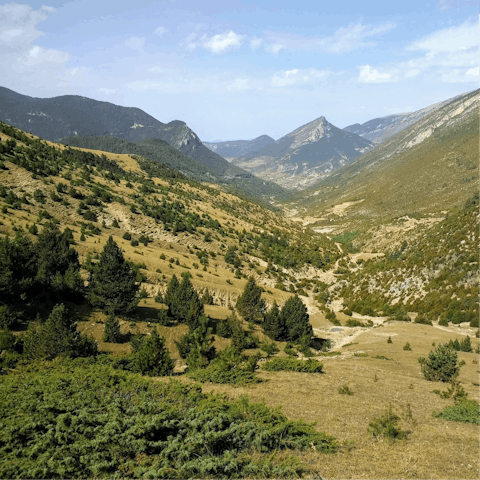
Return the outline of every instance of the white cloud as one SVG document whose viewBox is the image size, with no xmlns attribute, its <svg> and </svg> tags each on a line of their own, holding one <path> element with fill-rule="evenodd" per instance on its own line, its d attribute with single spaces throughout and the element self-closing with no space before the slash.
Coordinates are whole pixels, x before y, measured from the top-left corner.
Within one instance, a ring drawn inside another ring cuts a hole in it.
<svg viewBox="0 0 480 480">
<path fill-rule="evenodd" d="M 443 29 L 428 35 L 414 42 L 406 48 L 407 50 L 414 51 L 424 51 L 431 56 L 441 53 L 445 53 L 466 51 L 472 48 L 478 49 L 478 43 L 479 27 L 478 22 L 467 21 L 460 25 Z"/>
<path fill-rule="evenodd" d="M 375 69 L 371 67 L 368 64 L 360 67 L 360 72 L 358 80 L 363 83 L 374 83 L 387 82 L 392 80 L 391 74 L 387 73 L 380 73 Z"/>
<path fill-rule="evenodd" d="M 277 72 L 271 79 L 271 85 L 275 87 L 302 86 L 315 84 L 325 79 L 333 73 L 326 70 L 319 70 L 311 68 L 309 69 L 295 69 Z"/>
<path fill-rule="evenodd" d="M 146 41 L 145 37 L 141 37 L 133 36 L 126 40 L 125 40 L 124 44 L 128 47 L 134 49 L 140 49 L 144 47 Z"/>
<path fill-rule="evenodd" d="M 159 27 L 155 29 L 154 34 L 160 37 L 164 35 L 168 30 L 168 29 L 162 26 L 159 26 Z"/>
<path fill-rule="evenodd" d="M 472 21 L 467 21 L 462 24 L 437 31 L 415 41 L 405 49 L 410 52 L 423 52 L 422 56 L 414 58 L 400 65 L 400 69 L 419 71 L 425 75 L 429 75 L 439 78 L 442 82 L 453 83 L 459 83 L 476 81 L 478 77 L 478 22 Z"/>
<path fill-rule="evenodd" d="M 46 20 L 48 16 L 56 11 L 53 7 L 43 6 L 39 9 L 35 11 L 30 5 L 22 5 L 14 3 L 9 3 L 4 5 L 0 5 L 0 53 L 5 54 L 11 52 L 25 52 L 36 39 L 45 35 L 35 27 L 40 22 Z"/>
<path fill-rule="evenodd" d="M 264 33 L 265 40 L 264 47 L 267 52 L 273 53 L 277 53 L 282 49 L 297 51 L 322 51 L 334 54 L 343 54 L 364 47 L 370 47 L 375 45 L 373 38 L 383 35 L 396 27 L 393 22 L 385 22 L 385 23 L 375 26 L 358 23 L 339 28 L 330 36 L 309 36 L 281 33 L 268 31 Z"/>
<path fill-rule="evenodd" d="M 196 34 L 191 34 L 186 38 L 187 46 L 190 50 L 200 47 L 209 51 L 215 55 L 219 55 L 225 53 L 226 51 L 238 48 L 242 45 L 245 37 L 232 31 L 231 31 L 209 37 L 206 35 L 201 36 L 197 42 L 191 41 L 196 38 Z"/>
</svg>

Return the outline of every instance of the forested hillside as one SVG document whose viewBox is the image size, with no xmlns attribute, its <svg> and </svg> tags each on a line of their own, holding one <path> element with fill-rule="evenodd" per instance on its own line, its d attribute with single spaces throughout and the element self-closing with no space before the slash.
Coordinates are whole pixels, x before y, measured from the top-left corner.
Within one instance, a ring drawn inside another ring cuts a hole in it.
<svg viewBox="0 0 480 480">
<path fill-rule="evenodd" d="M 370 473 L 380 471 L 386 479 L 402 474 L 394 465 L 372 466 L 367 452 L 379 447 L 385 457 L 423 448 L 430 459 L 441 445 L 435 468 L 443 475 L 454 478 L 453 469 L 468 478 L 467 460 L 477 456 L 478 390 L 475 386 L 478 369 L 478 300 L 476 293 L 478 263 L 477 197 L 433 225 L 426 224 L 399 246 L 378 254 L 359 252 L 361 234 L 351 232 L 331 238 L 258 203 L 229 193 L 223 186 L 198 182 L 171 168 L 178 154 L 162 142 L 155 142 L 155 159 L 137 152 L 113 153 L 51 143 L 0 122 L 0 449 L 0 476 L 7 478 L 181 478 L 310 477 L 347 471 L 353 461 Z M 432 380 L 450 384 L 445 392 L 432 393 Z M 458 437 L 443 435 L 446 423 L 454 421 Z M 438 356 L 449 361 L 447 373 L 434 368 Z M 462 452 L 457 449 L 458 438 L 466 442 Z M 417 470 L 424 477 L 429 465 Z"/>
</svg>

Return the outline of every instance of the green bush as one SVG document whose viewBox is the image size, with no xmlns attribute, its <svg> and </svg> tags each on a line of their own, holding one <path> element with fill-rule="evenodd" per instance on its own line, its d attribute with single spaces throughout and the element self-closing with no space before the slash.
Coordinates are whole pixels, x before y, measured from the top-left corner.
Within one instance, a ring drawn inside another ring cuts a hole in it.
<svg viewBox="0 0 480 480">
<path fill-rule="evenodd" d="M 128 232 L 126 232 L 124 233 L 122 238 L 126 240 L 130 241 L 132 237 L 130 233 Z"/>
<path fill-rule="evenodd" d="M 275 354 L 279 352 L 278 346 L 273 342 L 269 342 L 267 343 L 262 343 L 260 346 L 260 348 L 270 356 Z"/>
<path fill-rule="evenodd" d="M 104 328 L 104 332 L 103 341 L 113 343 L 119 343 L 121 339 L 120 326 L 119 320 L 111 313 L 107 318 Z"/>
<path fill-rule="evenodd" d="M 425 379 L 432 381 L 436 381 L 449 382 L 457 376 L 459 371 L 459 367 L 457 364 L 457 354 L 446 344 L 440 344 L 435 349 L 430 352 L 428 358 L 420 357 L 418 360 L 421 366 L 422 373 Z"/>
<path fill-rule="evenodd" d="M 208 382 L 238 386 L 256 383 L 260 381 L 256 376 L 255 371 L 258 367 L 257 365 L 259 358 L 258 356 L 252 356 L 248 357 L 240 353 L 233 347 L 229 347 L 218 354 L 206 368 L 200 368 L 187 372 L 187 376 L 203 383 Z"/>
<path fill-rule="evenodd" d="M 153 382 L 128 372 L 117 370 L 98 361 L 71 361 L 38 369 L 7 375 L 2 379 L 0 419 L 0 478 L 171 478 L 293 478 L 309 472 L 309 468 L 283 453 L 278 459 L 275 452 L 293 450 L 310 450 L 314 447 L 317 452 L 332 453 L 339 448 L 335 439 L 315 429 L 314 425 L 288 420 L 278 409 L 274 410 L 263 404 L 251 404 L 245 396 L 235 401 L 203 393 L 198 385 L 182 385 L 179 381 Z"/>
<path fill-rule="evenodd" d="M 311 373 L 322 373 L 323 364 L 317 360 L 313 359 L 301 360 L 289 357 L 285 357 L 281 358 L 277 357 L 263 364 L 263 369 L 270 371 L 291 371 Z"/>
<path fill-rule="evenodd" d="M 349 395 L 349 396 L 353 395 L 353 393 L 349 387 L 346 384 L 338 388 L 338 393 L 344 395 Z"/>
<path fill-rule="evenodd" d="M 434 413 L 434 417 L 441 418 L 452 421 L 467 423 L 471 423 L 479 425 L 479 403 L 474 400 L 470 400 L 463 397 L 461 400 L 455 403 L 455 405 L 446 407 L 444 410 L 438 413 Z"/>
<path fill-rule="evenodd" d="M 368 432 L 376 439 L 383 437 L 393 440 L 405 439 L 407 436 L 407 432 L 402 430 L 397 426 L 400 421 L 400 417 L 393 413 L 392 407 L 390 405 L 384 416 L 376 417 L 369 423 Z"/>
<path fill-rule="evenodd" d="M 411 351 L 412 350 L 410 345 L 409 342 L 406 342 L 406 343 L 403 348 L 403 350 L 407 351 Z"/>
<path fill-rule="evenodd" d="M 419 324 L 428 325 L 432 326 L 433 325 L 432 321 L 428 319 L 422 315 L 418 315 L 414 322 L 414 323 Z"/>
</svg>

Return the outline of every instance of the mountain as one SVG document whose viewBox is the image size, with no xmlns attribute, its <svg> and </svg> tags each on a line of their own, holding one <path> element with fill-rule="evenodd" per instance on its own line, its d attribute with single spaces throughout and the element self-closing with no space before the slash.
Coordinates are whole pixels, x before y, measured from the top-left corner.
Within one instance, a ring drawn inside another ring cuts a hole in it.
<svg viewBox="0 0 480 480">
<path fill-rule="evenodd" d="M 197 135 L 182 121 L 174 121 L 164 124 L 140 109 L 131 107 L 124 107 L 80 96 L 69 95 L 44 99 L 25 96 L 0 86 L 0 119 L 12 125 L 51 141 L 58 141 L 74 135 L 86 137 L 99 135 L 116 137 L 132 142 L 139 142 L 150 139 L 163 140 L 186 156 L 201 163 L 211 170 L 216 177 L 220 176 L 228 183 L 250 195 L 268 198 L 272 196 L 285 196 L 286 192 L 280 187 L 256 178 L 252 174 L 233 165 L 217 154 L 205 147 Z"/>
<path fill-rule="evenodd" d="M 334 126 L 322 116 L 288 134 L 272 143 L 266 145 L 254 152 L 249 153 L 239 158 L 230 161 L 235 164 L 251 172 L 260 177 L 274 182 L 288 189 L 300 189 L 305 188 L 331 172 L 349 163 L 371 148 L 371 142 L 353 133 L 347 132 Z"/>
<path fill-rule="evenodd" d="M 421 119 L 352 163 L 337 171 L 302 194 L 303 199 L 295 201 L 295 208 L 301 205 L 308 214 L 328 218 L 324 214 L 335 204 L 348 206 L 341 215 L 357 223 L 365 219 L 378 221 L 409 213 L 419 214 L 440 212 L 462 204 L 478 190 L 479 90 L 462 95 L 427 114 Z"/>
<path fill-rule="evenodd" d="M 204 145 L 212 151 L 225 158 L 240 157 L 252 152 L 256 151 L 267 145 L 275 143 L 275 140 L 267 135 L 263 135 L 251 140 L 242 140 L 219 142 L 205 142 Z"/>
<path fill-rule="evenodd" d="M 428 114 L 448 104 L 462 96 L 463 95 L 459 95 L 446 100 L 429 106 L 414 112 L 397 114 L 376 118 L 368 121 L 362 124 L 357 123 L 344 128 L 344 130 L 358 135 L 370 141 L 376 145 L 383 143 L 403 130 L 416 122 Z"/>
</svg>

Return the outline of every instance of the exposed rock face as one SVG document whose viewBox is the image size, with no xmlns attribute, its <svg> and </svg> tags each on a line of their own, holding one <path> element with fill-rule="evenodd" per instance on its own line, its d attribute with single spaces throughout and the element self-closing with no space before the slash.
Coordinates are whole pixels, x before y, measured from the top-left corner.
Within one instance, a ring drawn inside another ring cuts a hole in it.
<svg viewBox="0 0 480 480">
<path fill-rule="evenodd" d="M 285 188 L 292 189 L 301 189 L 309 186 L 333 171 L 349 163 L 360 156 L 371 148 L 371 142 L 355 134 L 340 129 L 331 124 L 323 116 L 278 139 L 275 143 L 266 145 L 258 150 L 233 160 L 232 163 L 252 172 L 257 176 L 277 183 Z"/>
<path fill-rule="evenodd" d="M 376 145 L 383 143 L 427 115 L 472 92 L 468 92 L 465 94 L 459 95 L 441 102 L 429 106 L 414 112 L 390 115 L 390 116 L 376 118 L 368 121 L 362 124 L 357 123 L 344 128 L 344 130 L 358 135 L 369 140 Z"/>
</svg>

